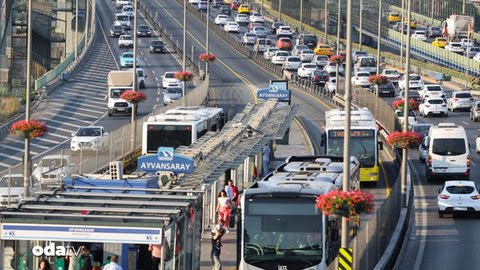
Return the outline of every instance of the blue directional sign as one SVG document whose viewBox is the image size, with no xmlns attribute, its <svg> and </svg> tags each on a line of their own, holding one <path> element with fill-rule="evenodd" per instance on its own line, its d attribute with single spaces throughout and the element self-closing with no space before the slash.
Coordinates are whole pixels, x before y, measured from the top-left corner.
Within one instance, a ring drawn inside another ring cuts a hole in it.
<svg viewBox="0 0 480 270">
<path fill-rule="evenodd" d="M 137 163 L 137 169 L 140 171 L 155 173 L 159 171 L 165 171 L 177 173 L 192 173 L 194 169 L 194 163 L 193 159 L 180 155 L 174 153 L 174 149 L 170 147 L 159 147 L 157 155 L 148 155 L 139 157 Z"/>
<path fill-rule="evenodd" d="M 271 99 L 276 99 L 280 101 L 285 101 L 290 102 L 290 98 L 291 94 L 290 90 L 288 90 L 288 88 L 287 84 L 282 81 L 271 81 L 269 87 L 264 89 L 260 89 L 257 91 L 257 95 L 258 99 L 266 100 Z"/>
</svg>

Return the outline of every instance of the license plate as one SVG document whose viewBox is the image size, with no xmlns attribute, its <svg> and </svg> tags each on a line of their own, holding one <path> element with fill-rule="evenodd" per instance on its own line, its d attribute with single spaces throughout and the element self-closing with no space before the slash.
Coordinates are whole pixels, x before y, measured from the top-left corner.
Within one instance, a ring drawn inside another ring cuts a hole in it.
<svg viewBox="0 0 480 270">
<path fill-rule="evenodd" d="M 390 93 L 390 91 L 382 91 L 382 93 Z"/>
<path fill-rule="evenodd" d="M 160 53 L 161 49 L 160 48 L 156 48 L 158 49 L 155 49 L 155 51 L 159 51 Z"/>
<path fill-rule="evenodd" d="M 436 169 L 436 172 L 445 172 L 448 170 L 446 169 Z"/>
<path fill-rule="evenodd" d="M 126 109 L 124 108 L 120 109 L 116 109 L 119 111 L 126 111 Z"/>
<path fill-rule="evenodd" d="M 454 211 L 467 211 L 467 207 L 454 207 Z"/>
</svg>

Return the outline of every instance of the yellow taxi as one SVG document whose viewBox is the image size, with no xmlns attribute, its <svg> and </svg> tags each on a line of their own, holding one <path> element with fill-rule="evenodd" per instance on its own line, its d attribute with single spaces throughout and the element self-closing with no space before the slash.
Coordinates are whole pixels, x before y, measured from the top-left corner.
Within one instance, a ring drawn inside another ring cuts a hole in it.
<svg viewBox="0 0 480 270">
<path fill-rule="evenodd" d="M 238 8 L 238 12 L 239 14 L 244 13 L 250 13 L 250 9 L 248 5 L 244 4 L 240 5 Z"/>
<path fill-rule="evenodd" d="M 447 39 L 446 38 L 438 37 L 432 42 L 432 45 L 436 47 L 443 48 L 449 43 Z"/>
<path fill-rule="evenodd" d="M 391 13 L 389 14 L 387 19 L 388 23 L 394 23 L 399 22 L 401 21 L 401 17 L 400 14 L 396 13 Z"/>
<path fill-rule="evenodd" d="M 416 29 L 417 28 L 417 24 L 415 20 L 411 20 L 410 28 L 412 29 Z M 407 26 L 408 21 L 406 18 L 404 21 L 405 26 L 406 24 Z"/>
<path fill-rule="evenodd" d="M 325 55 L 329 56 L 333 55 L 333 49 L 330 45 L 326 44 L 318 44 L 314 50 L 314 54 L 317 55 Z"/>
</svg>

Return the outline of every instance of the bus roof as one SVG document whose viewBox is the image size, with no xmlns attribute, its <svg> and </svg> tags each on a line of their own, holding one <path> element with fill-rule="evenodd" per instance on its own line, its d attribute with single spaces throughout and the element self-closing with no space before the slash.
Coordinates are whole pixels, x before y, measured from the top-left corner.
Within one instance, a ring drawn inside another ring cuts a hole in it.
<svg viewBox="0 0 480 270">
<path fill-rule="evenodd" d="M 307 183 L 300 181 L 283 182 L 281 181 L 275 182 L 259 181 L 250 186 L 245 192 L 244 195 L 247 197 L 291 197 L 299 197 L 303 195 L 310 196 L 317 196 L 328 192 L 335 189 L 334 184 L 327 182 L 311 182 Z"/>
<path fill-rule="evenodd" d="M 372 128 L 377 128 L 376 121 L 371 112 L 366 108 L 359 108 L 361 109 L 351 111 L 351 128 L 363 127 Z M 341 109 L 333 109 L 325 112 L 325 129 L 340 128 L 340 127 L 344 128 L 345 124 L 345 111 Z"/>
<path fill-rule="evenodd" d="M 149 117 L 146 123 L 151 124 L 157 123 L 160 124 L 166 122 L 182 122 L 178 124 L 189 122 L 198 122 L 215 117 L 223 112 L 223 108 L 196 106 L 190 107 L 177 107 L 173 109 L 169 110 L 164 113 Z"/>
<path fill-rule="evenodd" d="M 306 156 L 304 157 L 292 156 L 287 158 L 286 162 L 278 167 L 275 171 L 282 172 L 315 172 L 338 173 L 343 173 L 343 157 L 316 156 L 310 157 Z M 355 157 L 352 156 L 350 160 L 350 172 L 354 171 L 358 169 L 360 165 L 359 160 Z"/>
</svg>

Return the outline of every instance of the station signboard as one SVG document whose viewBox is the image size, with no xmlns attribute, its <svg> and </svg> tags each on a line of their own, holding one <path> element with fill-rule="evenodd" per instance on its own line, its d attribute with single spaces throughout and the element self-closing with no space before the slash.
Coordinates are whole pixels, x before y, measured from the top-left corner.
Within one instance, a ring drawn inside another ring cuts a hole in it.
<svg viewBox="0 0 480 270">
<path fill-rule="evenodd" d="M 138 158 L 137 166 L 137 170 L 147 172 L 155 173 L 161 171 L 171 172 L 176 173 L 187 173 L 185 174 L 193 173 L 194 167 L 194 162 L 191 158 L 180 155 L 174 153 L 174 149 L 171 147 L 159 147 L 156 155 L 148 155 L 142 156 Z"/>
</svg>

